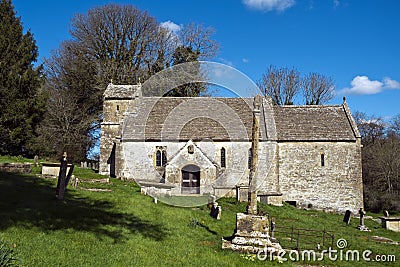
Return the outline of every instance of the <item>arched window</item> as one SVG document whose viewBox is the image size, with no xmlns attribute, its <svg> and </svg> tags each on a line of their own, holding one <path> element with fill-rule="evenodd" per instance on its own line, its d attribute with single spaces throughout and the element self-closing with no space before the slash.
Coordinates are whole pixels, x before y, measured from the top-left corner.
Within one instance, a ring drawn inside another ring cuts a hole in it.
<svg viewBox="0 0 400 267">
<path fill-rule="evenodd" d="M 248 154 L 248 169 L 251 169 L 252 161 L 252 150 L 250 147 Z"/>
<path fill-rule="evenodd" d="M 157 146 L 156 148 L 155 161 L 155 165 L 158 167 L 164 167 L 167 163 L 167 154 L 166 147 L 164 146 Z"/>
<path fill-rule="evenodd" d="M 167 158 L 166 151 L 164 150 L 162 150 L 162 155 L 161 160 L 162 158 L 161 166 L 165 166 L 167 163 Z"/>
<path fill-rule="evenodd" d="M 226 166 L 226 151 L 224 147 L 222 147 L 221 150 L 221 168 L 225 168 Z"/>
<path fill-rule="evenodd" d="M 156 166 L 163 166 L 161 165 L 162 163 L 162 157 L 161 152 L 162 151 L 158 150 L 156 152 Z"/>
</svg>

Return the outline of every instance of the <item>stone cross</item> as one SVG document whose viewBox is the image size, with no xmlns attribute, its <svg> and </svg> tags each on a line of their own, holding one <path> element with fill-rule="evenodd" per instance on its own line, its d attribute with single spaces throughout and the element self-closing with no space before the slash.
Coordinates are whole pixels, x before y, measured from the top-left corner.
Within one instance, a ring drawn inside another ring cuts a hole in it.
<svg viewBox="0 0 400 267">
<path fill-rule="evenodd" d="M 254 99 L 253 106 L 254 104 L 253 115 L 252 137 L 251 156 L 251 164 L 249 178 L 248 200 L 247 213 L 255 215 L 257 214 L 257 186 L 256 175 L 258 164 L 258 153 L 259 133 L 260 125 L 259 127 L 260 115 L 260 109 L 262 98 L 259 94 Z"/>
</svg>

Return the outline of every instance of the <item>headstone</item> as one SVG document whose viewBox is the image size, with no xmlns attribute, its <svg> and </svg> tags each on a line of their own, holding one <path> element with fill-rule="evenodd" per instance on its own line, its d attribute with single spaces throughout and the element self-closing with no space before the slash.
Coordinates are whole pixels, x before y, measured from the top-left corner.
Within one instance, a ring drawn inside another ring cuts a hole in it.
<svg viewBox="0 0 400 267">
<path fill-rule="evenodd" d="M 35 155 L 34 158 L 34 166 L 37 167 L 38 165 L 39 158 L 38 155 Z"/>
<path fill-rule="evenodd" d="M 389 213 L 386 209 L 384 212 L 384 217 L 389 217 Z"/>
<path fill-rule="evenodd" d="M 366 213 L 363 208 L 360 208 L 359 210 L 360 222 L 359 226 L 356 228 L 359 229 L 361 231 L 370 231 L 368 227 L 364 225 L 364 217 L 366 214 Z"/>
<path fill-rule="evenodd" d="M 79 183 L 79 179 L 73 175 L 71 176 L 72 182 L 72 186 L 75 188 L 77 188 Z"/>
<path fill-rule="evenodd" d="M 272 218 L 271 220 L 271 224 L 270 228 L 271 232 L 271 237 L 273 238 L 274 237 L 274 233 L 276 225 L 275 222 L 275 218 Z"/>
<path fill-rule="evenodd" d="M 211 208 L 210 215 L 212 217 L 218 220 L 220 220 L 221 216 L 221 207 L 217 205 L 219 204 L 216 202 L 214 202 Z"/>
<path fill-rule="evenodd" d="M 360 207 L 359 213 L 360 217 L 360 226 L 364 226 L 364 217 L 366 213 L 365 212 L 362 207 L 361 209 Z"/>
<path fill-rule="evenodd" d="M 350 210 L 346 210 L 345 215 L 343 221 L 344 222 L 347 224 L 351 223 L 350 222 L 351 215 L 351 211 Z"/>
</svg>

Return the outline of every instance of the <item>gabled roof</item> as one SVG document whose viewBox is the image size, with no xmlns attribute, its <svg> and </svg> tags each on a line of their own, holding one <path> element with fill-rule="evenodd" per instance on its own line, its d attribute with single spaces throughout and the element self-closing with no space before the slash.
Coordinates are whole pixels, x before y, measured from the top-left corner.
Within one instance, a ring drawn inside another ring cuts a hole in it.
<svg viewBox="0 0 400 267">
<path fill-rule="evenodd" d="M 356 140 L 356 129 L 353 129 L 351 114 L 347 114 L 344 104 L 339 106 L 274 106 L 274 110 L 277 133 L 277 137 L 279 141 L 352 141 Z"/>
<path fill-rule="evenodd" d="M 135 113 L 126 114 L 124 121 L 124 128 L 123 139 L 128 140 L 145 140 L 149 141 L 168 140 L 184 141 L 191 140 L 197 141 L 207 139 L 211 139 L 215 141 L 248 141 L 251 139 L 252 127 L 252 98 L 221 98 L 199 97 L 144 97 L 137 99 L 137 108 Z M 265 126 L 262 119 L 261 136 L 265 138 Z"/>
<path fill-rule="evenodd" d="M 104 94 L 105 99 L 134 99 L 133 106 L 130 110 L 134 112 L 124 114 L 123 141 L 186 141 L 191 140 L 198 141 L 208 139 L 215 141 L 250 141 L 252 133 L 252 121 L 253 98 L 222 98 L 200 97 L 141 97 L 141 85 L 116 85 L 110 84 Z M 281 142 L 302 141 L 355 141 L 360 135 L 346 103 L 342 105 L 328 106 L 273 106 L 267 97 L 262 103 L 260 123 L 260 141 L 268 140 Z"/>
<path fill-rule="evenodd" d="M 141 85 L 117 85 L 110 83 L 107 87 L 103 95 L 106 100 L 113 99 L 131 99 L 136 96 L 139 96 L 139 94 L 141 90 Z"/>
</svg>

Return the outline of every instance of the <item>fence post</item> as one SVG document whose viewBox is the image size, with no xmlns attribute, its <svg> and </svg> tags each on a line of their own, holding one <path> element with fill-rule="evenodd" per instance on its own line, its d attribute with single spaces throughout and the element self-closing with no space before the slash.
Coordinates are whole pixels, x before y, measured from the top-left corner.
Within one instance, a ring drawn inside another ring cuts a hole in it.
<svg viewBox="0 0 400 267">
<path fill-rule="evenodd" d="M 322 245 L 325 246 L 324 241 L 325 243 L 325 240 L 326 228 L 324 225 L 324 228 L 322 240 Z"/>
<path fill-rule="evenodd" d="M 299 241 L 300 235 L 300 231 L 298 228 L 297 237 L 297 249 L 299 252 Z"/>
</svg>

